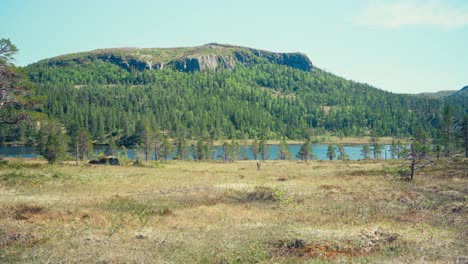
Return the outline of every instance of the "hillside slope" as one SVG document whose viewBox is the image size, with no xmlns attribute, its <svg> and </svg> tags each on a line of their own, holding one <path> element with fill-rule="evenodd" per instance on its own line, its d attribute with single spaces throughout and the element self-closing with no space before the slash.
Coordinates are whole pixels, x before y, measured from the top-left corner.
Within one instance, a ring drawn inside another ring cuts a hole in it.
<svg viewBox="0 0 468 264">
<path fill-rule="evenodd" d="M 301 70 L 308 71 L 312 70 L 313 65 L 306 55 L 299 53 L 277 53 L 261 50 L 243 47 L 213 43 L 201 46 L 180 48 L 126 48 L 100 49 L 92 51 L 59 56 L 54 58 L 38 62 L 39 65 L 58 66 L 68 66 L 74 63 L 81 64 L 86 64 L 98 61 L 99 62 L 110 63 L 118 66 L 126 70 L 138 70 L 138 71 L 168 68 L 185 72 L 204 71 L 212 71 L 222 69 L 233 69 L 239 62 L 245 66 L 265 62 L 288 66 Z"/>
<path fill-rule="evenodd" d="M 416 126 L 423 126 L 433 134 L 440 123 L 439 115 L 443 100 L 407 95 L 401 95 L 383 91 L 368 85 L 347 80 L 321 70 L 313 65 L 307 57 L 300 53 L 277 53 L 229 45 L 210 44 L 198 47 L 166 49 L 140 49 L 134 48 L 98 50 L 61 56 L 41 61 L 27 67 L 31 78 L 37 85 L 39 93 L 49 97 L 45 111 L 51 116 L 62 120 L 71 134 L 79 127 L 87 128 L 96 139 L 103 141 L 110 138 L 120 139 L 121 143 L 130 144 L 140 142 L 141 132 L 146 125 L 155 130 L 166 131 L 171 137 L 250 138 L 280 138 L 301 139 L 311 134 L 322 134 L 325 130 L 340 136 L 363 135 L 373 132 L 383 136 L 409 136 Z"/>
<path fill-rule="evenodd" d="M 451 95 L 457 92 L 456 90 L 446 90 L 442 91 L 434 92 L 421 93 L 417 95 L 424 96 L 434 98 L 443 98 Z"/>
</svg>

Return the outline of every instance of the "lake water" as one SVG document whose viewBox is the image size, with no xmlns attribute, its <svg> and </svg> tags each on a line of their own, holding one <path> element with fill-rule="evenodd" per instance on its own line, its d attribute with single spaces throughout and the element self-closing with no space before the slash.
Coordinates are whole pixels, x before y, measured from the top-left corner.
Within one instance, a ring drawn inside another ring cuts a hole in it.
<svg viewBox="0 0 468 264">
<path fill-rule="evenodd" d="M 37 148 L 33 147 L 0 147 L 0 157 L 32 158 L 40 157 L 39 156 Z M 364 145 L 351 145 L 347 146 L 344 146 L 345 151 L 351 160 L 357 160 L 362 159 L 361 150 Z M 326 153 L 327 153 L 328 145 L 324 144 L 313 144 L 313 152 L 317 160 L 327 160 Z M 269 156 L 265 159 L 272 160 L 278 160 L 278 145 L 269 145 L 268 150 Z M 390 145 L 383 145 L 381 157 L 383 159 L 391 159 L 390 149 Z M 300 144 L 290 144 L 288 146 L 295 160 L 296 156 L 301 146 Z M 222 160 L 222 146 L 215 146 L 216 153 L 214 155 L 215 160 Z M 129 148 L 126 153 L 130 159 L 136 159 L 137 150 Z M 248 158 L 252 160 L 254 157 L 249 146 L 240 146 L 241 150 L 246 150 Z M 97 145 L 94 149 L 95 154 L 104 153 L 107 146 Z M 187 159 L 193 159 L 191 148 L 188 148 L 187 154 Z M 152 159 L 154 159 L 153 155 Z"/>
</svg>

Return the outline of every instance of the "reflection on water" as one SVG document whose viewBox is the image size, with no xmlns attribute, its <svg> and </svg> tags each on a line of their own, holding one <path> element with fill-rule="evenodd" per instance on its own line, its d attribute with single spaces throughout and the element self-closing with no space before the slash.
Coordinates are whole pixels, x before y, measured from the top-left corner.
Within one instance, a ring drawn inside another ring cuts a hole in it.
<svg viewBox="0 0 468 264">
<path fill-rule="evenodd" d="M 34 147 L 0 147 L 0 156 L 3 157 L 32 158 L 38 157 L 38 149 Z M 344 146 L 345 151 L 351 160 L 357 160 L 362 159 L 361 150 L 364 145 L 350 145 L 348 146 Z M 328 145 L 324 144 L 313 144 L 313 152 L 317 160 L 328 160 L 326 156 Z M 265 159 L 272 160 L 278 160 L 278 153 L 279 145 L 268 145 L 268 157 Z M 381 156 L 382 159 L 391 159 L 390 150 L 390 145 L 383 145 Z M 289 147 L 294 159 L 296 159 L 296 154 L 298 153 L 301 146 L 300 144 L 291 144 L 287 146 Z M 215 146 L 215 150 L 213 155 L 215 160 L 222 160 L 222 146 Z M 254 159 L 254 156 L 249 146 L 240 146 L 241 152 L 245 151 L 249 159 Z M 95 154 L 104 153 L 107 146 L 97 145 L 94 149 Z M 136 159 L 136 149 L 129 148 L 127 152 L 129 159 Z M 188 148 L 187 154 L 187 159 L 193 159 L 191 152 L 191 148 Z M 154 154 L 151 158 L 154 159 Z"/>
</svg>

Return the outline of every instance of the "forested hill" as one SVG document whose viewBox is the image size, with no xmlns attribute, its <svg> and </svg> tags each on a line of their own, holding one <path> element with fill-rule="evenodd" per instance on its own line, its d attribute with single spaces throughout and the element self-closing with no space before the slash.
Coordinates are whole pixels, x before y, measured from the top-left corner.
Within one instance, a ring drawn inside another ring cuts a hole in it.
<svg viewBox="0 0 468 264">
<path fill-rule="evenodd" d="M 48 60 L 41 61 L 35 65 L 59 66 L 57 67 L 70 66 L 77 64 L 85 65 L 95 62 L 107 63 L 112 64 L 123 70 L 130 71 L 134 70 L 138 71 L 151 70 L 155 70 L 167 68 L 184 72 L 207 71 L 211 71 L 223 69 L 234 69 L 237 64 L 250 65 L 262 63 L 271 63 L 288 66 L 305 71 L 311 71 L 313 66 L 312 63 L 306 55 L 299 53 L 277 53 L 261 50 L 235 46 L 212 43 L 201 46 L 184 48 L 166 48 L 162 49 L 148 48 L 127 48 L 101 49 L 92 51 L 59 56 Z M 93 76 L 90 68 L 85 67 L 87 76 L 80 80 L 74 80 L 80 82 L 87 82 L 94 79 L 103 81 L 101 76 Z M 108 79 L 106 82 L 113 81 Z"/>
<path fill-rule="evenodd" d="M 166 131 L 173 137 L 183 136 L 191 138 L 204 137 L 217 138 L 277 138 L 302 139 L 312 132 L 321 133 L 325 131 L 344 136 L 364 135 L 372 131 L 382 136 L 406 136 L 411 134 L 416 126 L 421 125 L 432 133 L 439 124 L 443 100 L 417 96 L 395 94 L 377 89 L 369 85 L 347 80 L 314 67 L 306 55 L 299 53 L 276 53 L 231 45 L 209 44 L 201 47 L 165 49 L 139 49 L 135 48 L 107 49 L 61 56 L 41 61 L 27 67 L 31 80 L 37 84 L 37 92 L 49 98 L 44 110 L 49 115 L 62 121 L 71 133 L 81 127 L 88 129 L 97 140 L 104 141 L 110 137 L 119 139 L 126 144 L 138 142 L 138 134 L 146 124 L 155 130 Z"/>
</svg>

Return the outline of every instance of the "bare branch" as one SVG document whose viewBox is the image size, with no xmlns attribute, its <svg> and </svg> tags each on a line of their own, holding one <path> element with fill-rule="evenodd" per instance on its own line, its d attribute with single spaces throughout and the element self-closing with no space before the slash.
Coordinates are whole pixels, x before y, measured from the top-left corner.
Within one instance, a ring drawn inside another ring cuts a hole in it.
<svg viewBox="0 0 468 264">
<path fill-rule="evenodd" d="M 26 115 L 19 115 L 21 116 L 11 117 L 10 119 L 2 117 L 0 117 L 0 124 L 14 125 L 19 123 L 20 122 L 25 120 L 29 120 L 29 117 Z"/>
</svg>

